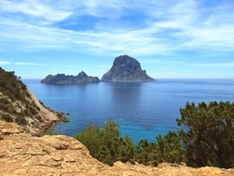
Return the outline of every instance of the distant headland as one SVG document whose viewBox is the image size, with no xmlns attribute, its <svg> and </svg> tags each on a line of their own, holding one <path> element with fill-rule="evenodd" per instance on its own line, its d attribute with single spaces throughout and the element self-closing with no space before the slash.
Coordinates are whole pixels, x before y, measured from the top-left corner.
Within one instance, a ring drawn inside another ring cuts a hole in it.
<svg viewBox="0 0 234 176">
<path fill-rule="evenodd" d="M 103 75 L 101 80 L 97 77 L 92 76 L 88 76 L 84 71 L 81 72 L 76 76 L 61 74 L 53 75 L 49 75 L 45 78 L 41 80 L 41 83 L 50 84 L 74 84 L 95 83 L 99 83 L 100 81 L 105 82 L 151 82 L 156 80 L 147 75 L 146 71 L 141 69 L 141 66 L 139 62 L 135 59 L 127 55 L 122 55 L 117 57 L 116 57 L 114 61 L 112 66 L 108 72 Z"/>
</svg>

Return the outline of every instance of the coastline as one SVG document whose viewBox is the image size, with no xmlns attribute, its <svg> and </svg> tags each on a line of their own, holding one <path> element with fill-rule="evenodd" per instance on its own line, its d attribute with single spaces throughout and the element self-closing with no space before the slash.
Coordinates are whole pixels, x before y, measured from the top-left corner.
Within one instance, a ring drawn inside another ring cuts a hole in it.
<svg viewBox="0 0 234 176">
<path fill-rule="evenodd" d="M 37 98 L 35 94 L 33 94 L 29 88 L 27 90 L 32 100 L 31 101 L 35 103 L 35 105 L 40 109 L 37 114 L 41 116 L 41 119 L 38 121 L 34 120 L 34 122 L 31 118 L 31 122 L 25 126 L 21 126 L 20 129 L 25 132 L 30 134 L 33 136 L 42 136 L 46 134 L 55 128 L 57 124 L 67 122 L 70 120 L 65 115 L 69 113 L 62 112 L 58 112 L 46 106 Z"/>
<path fill-rule="evenodd" d="M 57 124 L 69 122 L 69 120 L 66 116 L 67 113 L 61 112 L 57 112 L 47 107 L 48 109 L 54 113 L 55 113 L 58 118 L 58 120 L 48 122 L 44 124 L 44 127 L 39 136 L 42 136 L 47 134 L 51 134 L 52 132 L 55 128 Z"/>
</svg>

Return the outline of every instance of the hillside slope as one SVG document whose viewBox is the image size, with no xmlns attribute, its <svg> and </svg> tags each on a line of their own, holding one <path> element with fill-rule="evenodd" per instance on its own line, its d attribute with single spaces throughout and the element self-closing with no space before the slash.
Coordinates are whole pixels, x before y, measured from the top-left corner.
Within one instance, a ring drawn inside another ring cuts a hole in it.
<svg viewBox="0 0 234 176">
<path fill-rule="evenodd" d="M 49 108 L 44 106 L 42 102 L 40 102 L 37 98 L 17 76 L 15 76 L 14 72 L 7 72 L 0 67 L 0 79 L 1 77 L 0 86 L 0 119 L 4 120 L 8 122 L 13 122 L 18 125 L 20 130 L 32 135 L 41 136 L 57 123 L 69 120 L 64 117 L 64 113 L 55 112 Z"/>
</svg>

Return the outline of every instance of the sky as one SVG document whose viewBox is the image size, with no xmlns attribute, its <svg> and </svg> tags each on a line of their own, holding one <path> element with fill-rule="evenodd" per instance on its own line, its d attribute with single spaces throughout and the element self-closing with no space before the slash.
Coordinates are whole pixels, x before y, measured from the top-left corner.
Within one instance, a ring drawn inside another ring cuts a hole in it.
<svg viewBox="0 0 234 176">
<path fill-rule="evenodd" d="M 67 75 L 76 75 L 84 70 L 89 76 L 98 76 L 99 78 L 110 69 L 115 58 L 125 54 L 137 59 L 141 64 L 142 69 L 147 71 L 148 75 L 156 79 L 163 78 L 234 78 L 234 0 L 137 0 L 135 1 L 129 0 L 37 0 L 0 0 L 0 67 L 8 71 L 15 71 L 16 75 L 20 76 L 24 79 L 33 78 L 41 79 L 45 77 L 49 74 L 54 74 L 63 73 Z"/>
</svg>

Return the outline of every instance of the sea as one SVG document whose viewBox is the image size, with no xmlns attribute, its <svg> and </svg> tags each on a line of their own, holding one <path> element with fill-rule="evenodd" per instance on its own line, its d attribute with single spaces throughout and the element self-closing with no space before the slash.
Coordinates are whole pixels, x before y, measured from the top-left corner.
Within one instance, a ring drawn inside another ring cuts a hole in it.
<svg viewBox="0 0 234 176">
<path fill-rule="evenodd" d="M 196 105 L 201 102 L 208 103 L 212 101 L 234 102 L 234 79 L 159 79 L 155 82 L 131 83 L 97 83 L 73 85 L 56 85 L 42 84 L 39 79 L 26 79 L 22 80 L 37 97 L 41 101 L 47 106 L 57 111 L 68 113 L 69 122 L 58 124 L 54 130 L 54 132 L 66 135 L 72 136 L 82 131 L 90 124 L 97 124 L 102 128 L 110 118 L 119 124 L 119 128 L 122 136 L 129 135 L 136 144 L 143 138 L 151 142 L 156 142 L 156 136 L 166 134 L 170 131 L 179 131 L 182 127 L 177 126 L 176 118 L 180 118 L 180 108 L 184 108 L 187 102 L 194 102 Z"/>
</svg>

